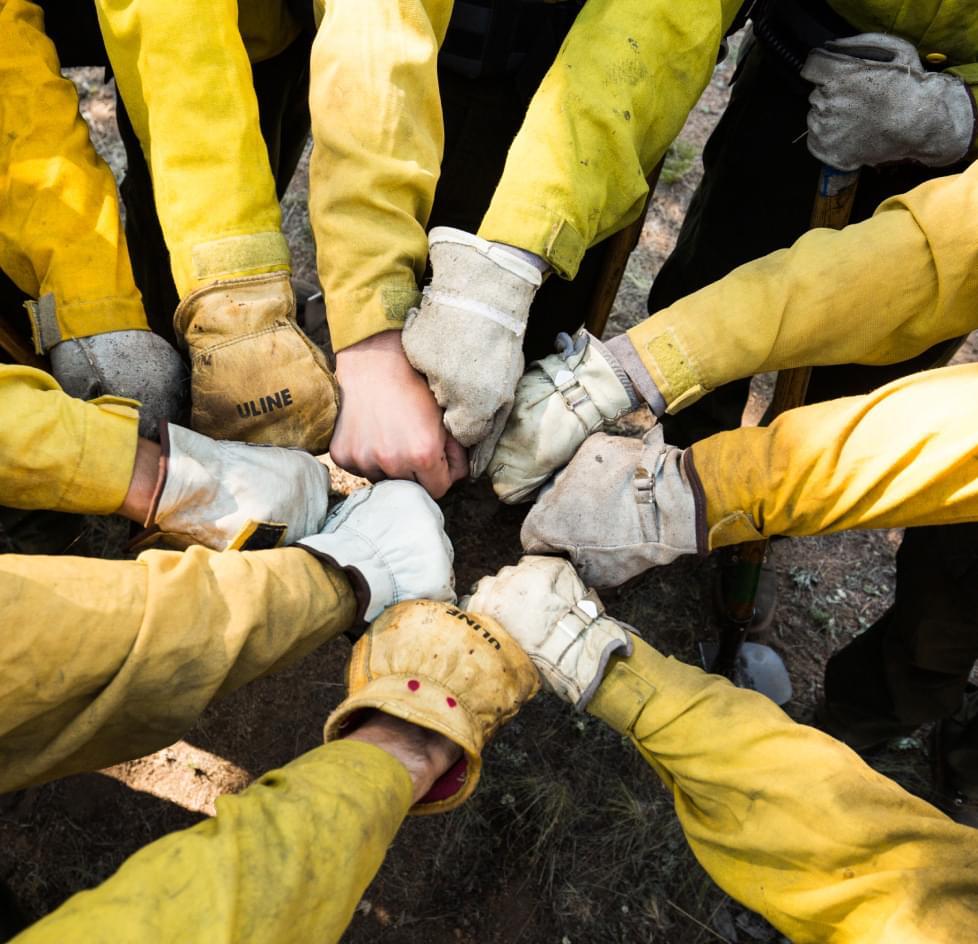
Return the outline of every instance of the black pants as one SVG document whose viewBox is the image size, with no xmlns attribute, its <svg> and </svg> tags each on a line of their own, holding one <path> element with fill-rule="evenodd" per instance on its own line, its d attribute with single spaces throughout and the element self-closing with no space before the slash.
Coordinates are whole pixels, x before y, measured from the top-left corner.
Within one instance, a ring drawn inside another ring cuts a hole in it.
<svg viewBox="0 0 978 944">
<path fill-rule="evenodd" d="M 804 143 L 809 87 L 758 43 L 744 58 L 728 107 L 704 150 L 704 178 L 694 196 L 675 249 L 657 277 L 649 297 L 649 312 L 657 311 L 753 259 L 792 244 L 808 227 L 819 167 Z M 978 654 L 978 525 L 909 529 L 897 558 L 897 601 L 881 620 L 831 659 L 826 674 L 825 697 L 840 734 L 856 742 L 910 732 L 920 724 L 952 715 L 960 706 L 968 675 Z M 901 376 L 943 362 L 956 342 L 944 343 L 905 363 L 881 367 L 850 365 L 814 369 L 807 402 L 864 393 Z M 666 439 L 681 447 L 740 423 L 750 383 L 746 380 L 728 384 L 674 417 L 665 418 Z M 867 219 L 883 199 L 908 190 L 930 178 L 958 170 L 903 165 L 862 171 L 852 221 Z M 978 725 L 974 725 L 974 743 L 978 747 Z"/>
</svg>

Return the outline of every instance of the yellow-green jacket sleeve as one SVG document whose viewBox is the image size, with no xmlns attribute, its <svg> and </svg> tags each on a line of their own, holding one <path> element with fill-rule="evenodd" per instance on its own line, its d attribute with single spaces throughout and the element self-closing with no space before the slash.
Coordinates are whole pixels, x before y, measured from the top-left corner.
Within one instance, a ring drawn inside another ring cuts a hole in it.
<svg viewBox="0 0 978 944">
<path fill-rule="evenodd" d="M 637 638 L 631 658 L 614 661 L 588 710 L 629 738 L 671 791 L 686 838 L 700 863 L 724 890 L 766 918 L 793 941 L 838 944 L 893 942 L 904 944 L 952 944 L 971 939 L 978 924 L 978 875 L 975 870 L 975 835 L 869 768 L 853 751 L 819 731 L 793 722 L 767 698 L 663 656 Z"/>
<path fill-rule="evenodd" d="M 0 504 L 23 509 L 45 509 L 88 514 L 112 514 L 122 505 L 131 481 L 138 439 L 138 414 L 134 402 L 105 397 L 88 403 L 65 394 L 51 375 L 29 367 L 0 365 Z"/>
<path fill-rule="evenodd" d="M 111 172 L 92 147 L 73 84 L 61 76 L 56 52 L 44 32 L 42 10 L 25 0 L 0 0 L 0 221 L 0 266 L 25 293 L 35 298 L 47 295 L 53 302 L 55 323 L 45 326 L 43 345 L 35 324 L 36 342 L 44 349 L 62 339 L 126 329 L 148 329 L 140 296 L 134 282 L 120 219 L 117 189 Z"/>
<path fill-rule="evenodd" d="M 978 363 L 916 373 L 887 385 L 867 395 L 829 401 L 785 412 L 768 427 L 742 428 L 713 436 L 692 445 L 685 456 L 701 483 L 710 548 L 776 535 L 810 536 L 857 528 L 890 528 L 978 521 Z"/>
<path fill-rule="evenodd" d="M 682 127 L 714 70 L 721 41 L 742 0 L 697 0 L 680 4 L 664 0 L 588 0 L 531 102 L 524 123 L 513 142 L 504 171 L 478 235 L 514 245 L 545 257 L 559 274 L 572 279 L 587 248 L 630 223 L 641 212 L 648 190 L 646 178 Z"/>
<path fill-rule="evenodd" d="M 631 329 L 627 334 L 671 412 L 676 412 L 729 380 L 793 366 L 848 363 L 885 364 L 908 359 L 941 340 L 966 334 L 978 325 L 978 164 L 961 174 L 931 181 L 904 195 L 883 202 L 872 219 L 837 231 L 821 229 L 808 232 L 791 247 L 737 268 L 726 277 L 677 302 Z"/>
<path fill-rule="evenodd" d="M 259 118 L 248 56 L 238 26 L 236 0 L 96 0 L 100 24 L 117 83 L 151 171 L 156 206 L 170 256 L 175 283 L 180 295 L 219 279 L 289 269 L 289 252 L 280 228 L 281 216 Z"/>
<path fill-rule="evenodd" d="M 207 944 L 220 941 L 259 944 L 313 943 L 330 944 L 340 939 L 363 892 L 379 868 L 411 803 L 411 781 L 404 767 L 377 746 L 341 740 L 318 748 L 280 769 L 266 774 L 240 795 L 218 799 L 216 818 L 160 839 L 129 858 L 114 876 L 92 891 L 80 893 L 15 939 L 18 944 L 71 941 L 75 944 L 148 944 L 162 941 Z"/>
<path fill-rule="evenodd" d="M 312 52 L 310 99 L 314 145 L 310 165 L 310 215 L 317 246 L 318 269 L 325 294 L 333 346 L 337 351 L 382 331 L 402 328 L 407 311 L 420 300 L 418 284 L 427 259 L 426 227 L 440 170 L 444 136 L 437 75 L 437 55 L 452 11 L 452 0 L 393 0 L 384 3 L 336 0 L 327 4 Z"/>
<path fill-rule="evenodd" d="M 257 552 L 215 552 L 195 546 L 185 552 L 149 551 L 133 562 L 6 555 L 0 557 L 0 605 L 7 627 L 0 667 L 0 793 L 80 771 L 92 770 L 157 750 L 175 740 L 190 727 L 212 699 L 293 662 L 349 627 L 355 618 L 355 598 L 346 577 L 296 547 Z"/>
</svg>

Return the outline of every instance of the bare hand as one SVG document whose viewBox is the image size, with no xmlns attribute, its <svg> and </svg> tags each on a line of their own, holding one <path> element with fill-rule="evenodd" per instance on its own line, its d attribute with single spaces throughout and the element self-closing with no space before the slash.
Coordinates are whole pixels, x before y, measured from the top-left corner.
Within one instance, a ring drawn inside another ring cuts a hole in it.
<svg viewBox="0 0 978 944">
<path fill-rule="evenodd" d="M 337 377 L 341 390 L 341 407 L 329 452 L 337 465 L 374 482 L 386 478 L 415 480 L 435 498 L 441 498 L 452 484 L 466 476 L 468 469 L 466 452 L 448 432 L 443 423 L 443 412 L 437 404 L 423 376 L 412 368 L 401 348 L 400 331 L 388 331 L 371 337 L 337 353 Z"/>
</svg>

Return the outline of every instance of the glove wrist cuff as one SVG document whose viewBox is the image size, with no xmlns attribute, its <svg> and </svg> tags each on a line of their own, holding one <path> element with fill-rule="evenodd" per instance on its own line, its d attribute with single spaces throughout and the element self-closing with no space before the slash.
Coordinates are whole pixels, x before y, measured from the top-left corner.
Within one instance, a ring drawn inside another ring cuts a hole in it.
<svg viewBox="0 0 978 944">
<path fill-rule="evenodd" d="M 374 709 L 442 735 L 457 744 L 464 753 L 464 764 L 452 767 L 410 811 L 416 814 L 430 814 L 451 810 L 462 804 L 475 790 L 481 774 L 481 751 L 485 741 L 482 726 L 465 705 L 464 695 L 452 691 L 440 682 L 420 673 L 397 673 L 373 679 L 356 693 L 342 702 L 329 717 L 324 728 L 324 738 L 327 743 L 354 731 L 359 713 Z"/>
<path fill-rule="evenodd" d="M 338 532 L 331 534 L 321 534 L 299 542 L 300 546 L 324 562 L 341 570 L 347 575 L 358 601 L 357 623 L 370 622 L 388 606 L 398 601 L 398 593 L 392 575 L 367 540 L 357 533 Z"/>
</svg>

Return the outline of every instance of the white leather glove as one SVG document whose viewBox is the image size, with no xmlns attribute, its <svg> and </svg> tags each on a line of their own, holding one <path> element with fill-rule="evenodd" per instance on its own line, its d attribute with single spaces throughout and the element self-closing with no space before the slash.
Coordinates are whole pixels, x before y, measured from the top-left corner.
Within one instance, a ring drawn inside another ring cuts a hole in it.
<svg viewBox="0 0 978 944">
<path fill-rule="evenodd" d="M 477 456 L 470 456 L 474 476 L 482 472 L 512 407 L 514 391 L 524 367 L 522 345 L 530 304 L 543 279 L 539 270 L 524 259 L 495 244 L 459 230 L 439 226 L 431 231 L 428 241 L 433 280 L 424 290 L 421 306 L 409 312 L 401 338 L 407 358 L 415 369 L 425 375 L 436 400 L 445 411 L 444 423 L 458 442 L 467 447 L 487 442 Z"/>
<path fill-rule="evenodd" d="M 299 542 L 307 551 L 348 572 L 360 603 L 360 619 L 372 621 L 387 607 L 404 600 L 421 599 L 454 602 L 453 548 L 443 529 L 444 520 L 439 508 L 421 486 L 407 481 L 386 481 L 354 492 L 330 514 L 322 531 Z"/>
<path fill-rule="evenodd" d="M 595 434 L 588 438 L 567 467 L 544 490 L 524 522 L 521 532 L 522 547 L 529 553 L 567 553 L 584 580 L 594 587 L 616 586 L 654 566 L 667 564 L 684 554 L 699 552 L 697 505 L 683 461 L 683 451 L 665 444 L 661 427 L 656 425 L 641 439 Z"/>
<path fill-rule="evenodd" d="M 514 406 L 487 468 L 495 493 L 503 502 L 511 504 L 525 500 L 558 469 L 566 464 L 589 435 L 602 429 L 638 407 L 639 401 L 625 372 L 605 346 L 585 329 L 581 329 L 572 338 L 564 332 L 557 337 L 557 353 L 534 362 L 517 384 Z"/>
<path fill-rule="evenodd" d="M 853 171 L 860 167 L 909 160 L 933 167 L 947 166 L 965 157 L 975 139 L 975 103 L 964 81 L 952 75 L 926 72 L 915 47 L 905 40 L 885 34 L 867 33 L 834 41 L 811 52 L 800 75 L 817 86 L 810 96 L 808 148 L 815 157 L 838 170 Z"/>
<path fill-rule="evenodd" d="M 187 370 L 178 352 L 163 338 L 149 331 L 139 330 L 122 330 L 62 341 L 54 345 L 49 352 L 52 373 L 64 390 L 72 396 L 86 400 L 108 395 L 136 400 L 141 402 L 139 432 L 145 438 L 158 440 L 161 421 L 178 419 L 187 391 Z"/>
<path fill-rule="evenodd" d="M 603 605 L 595 592 L 587 588 L 567 561 L 552 557 L 526 556 L 515 566 L 503 567 L 497 575 L 481 578 L 470 597 L 463 598 L 460 606 L 478 616 L 488 616 L 497 621 L 522 647 L 536 666 L 548 687 L 564 700 L 583 711 L 601 683 L 609 660 L 613 654 L 628 656 L 632 651 L 631 628 L 605 615 Z"/>
<path fill-rule="evenodd" d="M 136 539 L 140 545 L 155 537 L 176 548 L 199 544 L 218 550 L 236 549 L 259 550 L 292 543 L 321 530 L 327 518 L 330 479 L 328 469 L 309 454 L 298 450 L 215 440 L 174 424 L 164 424 L 162 431 L 163 477 L 155 506 L 147 522 L 153 531 Z"/>
</svg>

